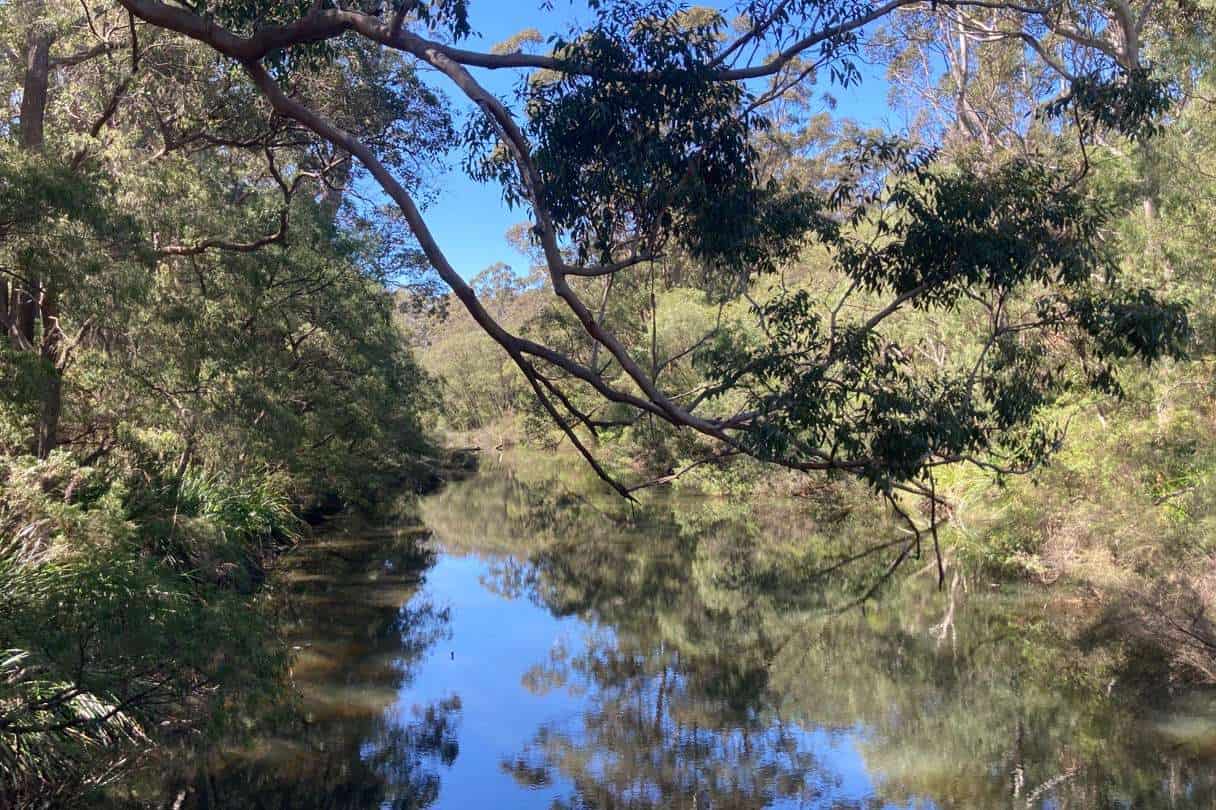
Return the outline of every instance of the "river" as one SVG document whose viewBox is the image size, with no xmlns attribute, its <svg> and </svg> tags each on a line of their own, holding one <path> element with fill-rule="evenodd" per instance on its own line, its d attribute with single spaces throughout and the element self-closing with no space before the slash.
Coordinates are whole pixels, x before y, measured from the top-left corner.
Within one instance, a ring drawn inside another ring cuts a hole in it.
<svg viewBox="0 0 1216 810">
<path fill-rule="evenodd" d="M 382 530 L 341 528 L 300 545 L 276 575 L 285 592 L 298 701 L 247 721 L 248 736 L 239 744 L 166 762 L 149 785 L 129 790 L 179 808 L 896 808 L 1158 808 L 1216 807 L 1216 701 L 1202 693 L 1150 700 L 1130 679 L 1126 656 L 1077 600 L 1066 593 L 951 576 L 941 592 L 922 558 L 859 607 L 849 602 L 883 574 L 893 554 L 872 538 L 837 538 L 801 503 L 656 497 L 640 508 L 552 479 L 490 464 L 479 475 L 420 501 L 415 520 Z"/>
</svg>

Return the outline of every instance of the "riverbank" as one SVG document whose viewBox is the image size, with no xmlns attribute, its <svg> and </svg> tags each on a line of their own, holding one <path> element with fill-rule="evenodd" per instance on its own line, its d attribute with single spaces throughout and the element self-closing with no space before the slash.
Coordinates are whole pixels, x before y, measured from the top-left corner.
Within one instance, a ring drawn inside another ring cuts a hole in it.
<svg viewBox="0 0 1216 810">
<path fill-rule="evenodd" d="M 306 492 L 278 473 L 234 479 L 188 468 L 177 476 L 148 465 L 142 478 L 114 479 L 106 470 L 82 467 L 59 453 L 46 460 L 13 458 L 0 469 L 0 537 L 10 538 L 0 548 L 0 790 L 0 807 L 28 808 L 74 806 L 141 765 L 154 750 L 187 739 L 207 741 L 231 734 L 243 717 L 279 704 L 287 692 L 294 653 L 282 630 L 281 606 L 272 573 L 282 553 L 310 540 L 324 517 L 360 509 L 335 495 Z M 377 521 L 409 506 L 408 500 L 471 473 L 477 462 L 471 454 L 444 452 L 417 463 L 410 474 L 391 479 L 401 494 L 375 496 Z"/>
</svg>

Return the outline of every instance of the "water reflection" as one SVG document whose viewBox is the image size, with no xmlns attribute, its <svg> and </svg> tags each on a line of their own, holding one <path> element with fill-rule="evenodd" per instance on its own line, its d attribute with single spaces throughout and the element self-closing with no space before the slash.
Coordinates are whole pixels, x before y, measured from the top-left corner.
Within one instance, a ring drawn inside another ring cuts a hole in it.
<svg viewBox="0 0 1216 810">
<path fill-rule="evenodd" d="M 770 503 L 743 509 L 715 501 L 657 502 L 637 511 L 596 502 L 505 475 L 453 488 L 426 504 L 425 518 L 448 548 L 481 555 L 488 561 L 489 587 L 510 597 L 526 597 L 558 616 L 574 616 L 592 628 L 580 650 L 553 653 L 535 665 L 522 684 L 534 694 L 571 689 L 583 697 L 578 722 L 542 726 L 522 749 L 504 756 L 503 765 L 524 785 L 567 780 L 573 784 L 569 807 L 939 806 L 944 807 L 1216 807 L 1213 749 L 1168 735 L 1132 690 L 1116 691 L 1121 651 L 1107 647 L 1083 650 L 1073 643 L 1089 619 L 1083 611 L 1047 593 L 997 591 L 959 577 L 940 595 L 926 576 L 892 583 L 879 604 L 865 611 L 833 612 L 884 570 L 891 555 L 871 554 L 840 570 L 833 561 L 869 547 L 889 526 L 817 521 L 806 505 Z M 1213 740 L 1212 714 L 1195 703 L 1189 725 Z"/>
<path fill-rule="evenodd" d="M 832 503 L 740 503 L 656 499 L 637 509 L 531 467 L 490 471 L 422 502 L 421 516 L 429 532 L 334 537 L 301 550 L 283 579 L 294 594 L 290 629 L 300 649 L 295 674 L 301 704 L 288 714 L 250 720 L 254 745 L 210 756 L 166 779 L 153 794 L 163 806 L 295 808 L 518 807 L 524 808 L 997 807 L 1216 807 L 1216 713 L 1209 698 L 1196 694 L 1171 711 L 1147 705 L 1121 681 L 1125 650 L 1075 645 L 1090 619 L 1065 596 L 997 588 L 958 577 L 939 594 L 931 571 L 892 581 L 866 610 L 838 611 L 885 570 L 891 555 L 876 545 L 893 527 L 856 517 L 841 522 Z"/>
<path fill-rule="evenodd" d="M 434 563 L 434 553 L 421 547 L 417 531 L 334 536 L 305 546 L 291 556 L 280 578 L 287 590 L 285 627 L 298 652 L 292 673 L 300 698 L 287 708 L 249 721 L 253 744 L 232 746 L 219 751 L 181 754 L 169 769 L 170 776 L 155 792 L 174 807 L 291 809 L 422 808 L 432 806 L 441 793 L 442 774 L 459 756 L 460 697 L 455 694 L 423 705 L 401 706 L 397 696 L 409 688 L 415 667 L 448 633 L 450 613 L 419 594 L 426 570 Z M 181 761 L 197 755 L 193 767 Z"/>
</svg>

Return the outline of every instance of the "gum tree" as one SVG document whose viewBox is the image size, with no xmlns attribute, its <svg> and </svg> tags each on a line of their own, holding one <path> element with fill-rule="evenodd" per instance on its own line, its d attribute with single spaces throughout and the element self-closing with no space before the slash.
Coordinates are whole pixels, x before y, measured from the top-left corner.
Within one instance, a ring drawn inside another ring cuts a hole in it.
<svg viewBox="0 0 1216 810">
<path fill-rule="evenodd" d="M 938 503 L 931 477 L 936 466 L 968 461 L 1005 473 L 1030 469 L 1059 441 L 1043 410 L 1071 385 L 1116 387 L 1111 361 L 1132 355 L 1151 360 L 1182 351 L 1189 330 L 1181 309 L 1119 283 L 1103 241 L 1107 211 L 1085 192 L 1083 159 L 1025 155 L 948 163 L 894 140 L 857 143 L 845 181 L 807 186 L 761 171 L 756 143 L 770 102 L 825 77 L 849 87 L 859 78 L 853 59 L 876 21 L 919 4 L 906 0 L 875 4 L 850 0 L 746 0 L 735 5 L 735 17 L 666 0 L 595 0 L 588 28 L 550 37 L 542 51 L 534 34 L 485 52 L 460 46 L 474 29 L 476 6 L 464 0 L 373 2 L 239 0 L 120 0 L 135 20 L 203 42 L 238 63 L 273 111 L 354 157 L 397 207 L 434 270 L 522 373 L 541 404 L 600 475 L 627 497 L 630 490 L 596 460 L 584 437 L 606 427 L 646 416 L 701 435 L 709 449 L 706 461 L 743 453 L 797 470 L 844 470 L 863 476 L 886 495 L 905 488 Z M 298 90 L 311 72 L 366 47 L 394 50 L 437 73 L 476 110 L 465 132 L 466 168 L 476 177 L 501 184 L 505 200 L 524 209 L 553 294 L 584 333 L 584 347 L 558 348 L 506 329 L 449 260 L 405 183 L 370 145 L 324 114 Z M 829 298 L 786 289 L 750 307 L 751 330 L 723 323 L 687 348 L 713 382 L 692 393 L 667 389 L 654 364 L 627 343 L 601 315 L 615 292 L 656 262 L 678 256 L 710 298 L 736 298 L 808 250 L 820 250 L 842 282 Z M 1168 102 L 1168 91 L 1129 57 L 1076 36 L 1052 58 L 1063 59 L 1069 91 L 1044 103 L 1053 128 L 1074 127 L 1084 142 L 1102 131 L 1142 138 Z M 906 352 L 907 318 L 966 310 L 974 329 L 951 362 L 927 369 Z M 516 100 L 490 93 L 481 77 L 487 70 L 521 73 Z M 995 4 L 1033 29 L 1045 11 L 1004 2 Z M 622 416 L 608 421 L 578 404 L 588 390 Z M 994 3 L 961 1 L 935 4 L 974 16 Z M 1066 365 L 1059 347 L 1085 358 L 1080 375 Z"/>
</svg>

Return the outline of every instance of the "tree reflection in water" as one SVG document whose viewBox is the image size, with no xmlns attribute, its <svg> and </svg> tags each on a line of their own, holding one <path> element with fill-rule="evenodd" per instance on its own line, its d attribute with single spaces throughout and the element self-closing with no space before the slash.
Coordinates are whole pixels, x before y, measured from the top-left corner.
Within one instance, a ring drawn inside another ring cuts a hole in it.
<svg viewBox="0 0 1216 810">
<path fill-rule="evenodd" d="M 608 499 L 575 496 L 558 481 L 525 481 L 504 470 L 457 486 L 424 503 L 424 519 L 448 550 L 482 555 L 490 569 L 487 586 L 507 596 L 528 598 L 559 616 L 576 616 L 589 626 L 585 647 L 573 653 L 559 647 L 530 671 L 522 684 L 533 693 L 570 689 L 583 696 L 577 723 L 542 725 L 527 746 L 501 763 L 522 786 L 572 782 L 571 808 L 828 806 L 1055 807 L 1216 807 L 1213 754 L 1156 731 L 1152 711 L 1132 689 L 1116 691 L 1126 651 L 1076 644 L 1091 618 L 1058 592 L 980 588 L 961 574 L 940 594 L 929 575 L 894 581 L 867 610 L 836 611 L 883 572 L 890 555 L 870 554 L 840 569 L 833 563 L 871 547 L 891 529 L 878 519 L 820 523 L 808 503 L 735 505 L 713 500 L 655 500 L 636 510 Z M 869 779 L 866 791 L 852 793 L 838 764 L 814 753 L 832 749 L 834 742 L 859 752 Z"/>
<path fill-rule="evenodd" d="M 369 808 L 405 809 L 430 807 L 440 794 L 442 771 L 456 760 L 461 703 L 459 695 L 405 710 L 394 706 L 398 693 L 409 685 L 415 665 L 447 634 L 448 612 L 416 597 L 434 555 L 419 543 L 417 532 L 336 536 L 306 545 L 291 555 L 282 578 L 289 591 L 287 629 L 299 649 L 293 677 L 302 695 L 299 704 L 260 720 L 250 731 L 257 744 L 210 753 L 198 767 L 179 769 L 158 790 L 181 801 L 181 807 L 351 810 Z"/>
</svg>

